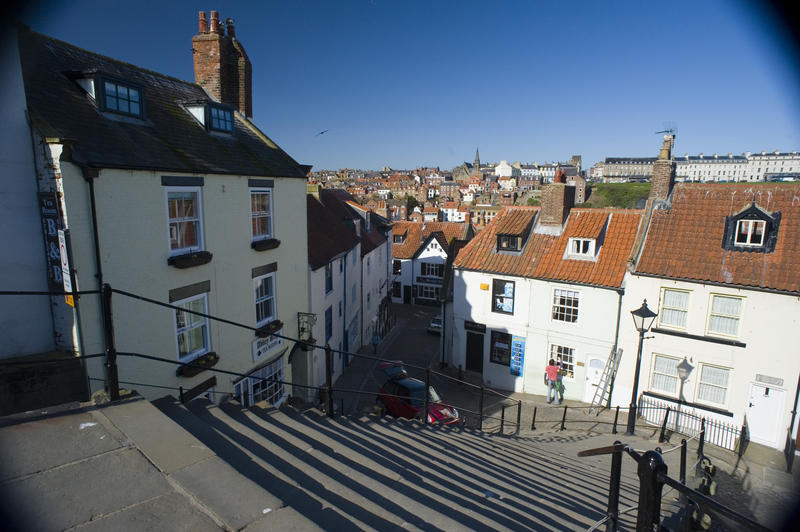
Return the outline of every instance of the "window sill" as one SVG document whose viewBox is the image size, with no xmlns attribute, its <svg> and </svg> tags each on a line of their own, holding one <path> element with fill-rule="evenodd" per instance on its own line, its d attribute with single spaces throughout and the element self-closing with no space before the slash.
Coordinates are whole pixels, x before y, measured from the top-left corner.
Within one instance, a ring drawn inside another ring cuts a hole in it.
<svg viewBox="0 0 800 532">
<path fill-rule="evenodd" d="M 219 360 L 219 356 L 214 352 L 209 352 L 181 366 L 176 369 L 176 376 L 187 377 L 193 377 L 216 365 Z"/>
<path fill-rule="evenodd" d="M 263 251 L 277 248 L 280 244 L 280 240 L 273 238 L 257 240 L 251 243 L 251 248 L 257 251 Z"/>
<path fill-rule="evenodd" d="M 197 251 L 169 257 L 167 261 L 168 265 L 181 269 L 193 267 L 209 263 L 212 259 L 213 255 L 207 251 Z"/>
<path fill-rule="evenodd" d="M 737 340 L 725 338 L 692 334 L 675 330 L 660 328 L 652 328 L 651 332 L 681 337 L 714 343 L 739 347 L 746 348 L 746 343 Z"/>
<path fill-rule="evenodd" d="M 279 331 L 283 328 L 283 323 L 279 320 L 275 320 L 259 328 L 255 331 L 255 335 L 260 338 L 264 338 L 269 336 Z"/>
</svg>

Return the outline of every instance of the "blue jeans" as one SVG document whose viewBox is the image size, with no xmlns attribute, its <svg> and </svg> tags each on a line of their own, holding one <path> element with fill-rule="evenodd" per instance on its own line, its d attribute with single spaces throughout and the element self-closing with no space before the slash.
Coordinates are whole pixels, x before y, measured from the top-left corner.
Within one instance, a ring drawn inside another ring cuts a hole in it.
<svg viewBox="0 0 800 532">
<path fill-rule="evenodd" d="M 547 387 L 547 402 L 555 401 L 555 404 L 558 405 L 560 404 L 560 400 L 558 395 L 557 386 L 557 381 L 552 380 L 548 380 Z"/>
</svg>

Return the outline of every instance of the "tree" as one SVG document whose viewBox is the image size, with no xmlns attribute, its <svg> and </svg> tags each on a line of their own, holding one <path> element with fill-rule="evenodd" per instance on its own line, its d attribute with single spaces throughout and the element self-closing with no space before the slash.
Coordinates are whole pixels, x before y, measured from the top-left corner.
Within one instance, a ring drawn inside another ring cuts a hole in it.
<svg viewBox="0 0 800 532">
<path fill-rule="evenodd" d="M 406 199 L 407 213 L 410 215 L 414 208 L 418 206 L 420 204 L 419 203 L 415 197 L 407 194 L 405 198 Z"/>
</svg>

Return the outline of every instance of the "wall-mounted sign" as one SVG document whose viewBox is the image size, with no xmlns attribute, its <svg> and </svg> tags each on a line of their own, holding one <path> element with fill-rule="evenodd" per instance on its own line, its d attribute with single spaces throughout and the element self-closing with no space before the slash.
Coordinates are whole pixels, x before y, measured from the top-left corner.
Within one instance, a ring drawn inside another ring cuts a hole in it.
<svg viewBox="0 0 800 532">
<path fill-rule="evenodd" d="M 464 323 L 464 327 L 466 331 L 479 332 L 477 333 L 485 334 L 486 330 L 486 325 L 473 322 L 465 320 Z"/>
<path fill-rule="evenodd" d="M 64 292 L 72 292 L 71 275 L 69 266 L 65 232 L 62 230 L 57 230 L 58 236 L 60 260 L 62 273 L 63 286 Z M 65 295 L 65 300 L 67 304 L 74 307 L 73 295 Z"/>
<path fill-rule="evenodd" d="M 522 374 L 524 363 L 525 337 L 517 336 L 512 336 L 510 362 L 510 374 L 516 376 L 521 376 Z"/>
<path fill-rule="evenodd" d="M 266 337 L 254 339 L 252 346 L 253 362 L 257 362 L 274 351 L 276 349 L 283 345 L 284 339 L 274 335 L 271 335 Z M 283 334 L 283 328 L 276 332 L 281 335 Z"/>
<path fill-rule="evenodd" d="M 481 283 L 480 285 L 480 289 L 488 291 L 489 289 L 489 284 L 487 283 Z"/>
</svg>

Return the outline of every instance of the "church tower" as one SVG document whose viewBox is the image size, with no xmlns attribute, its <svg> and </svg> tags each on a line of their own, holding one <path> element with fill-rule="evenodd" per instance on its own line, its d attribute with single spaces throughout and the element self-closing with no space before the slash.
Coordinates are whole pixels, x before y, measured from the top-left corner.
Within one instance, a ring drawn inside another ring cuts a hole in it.
<svg viewBox="0 0 800 532">
<path fill-rule="evenodd" d="M 478 148 L 476 148 L 475 161 L 474 159 L 473 173 L 476 175 L 480 173 L 480 163 L 479 152 Z"/>
</svg>

